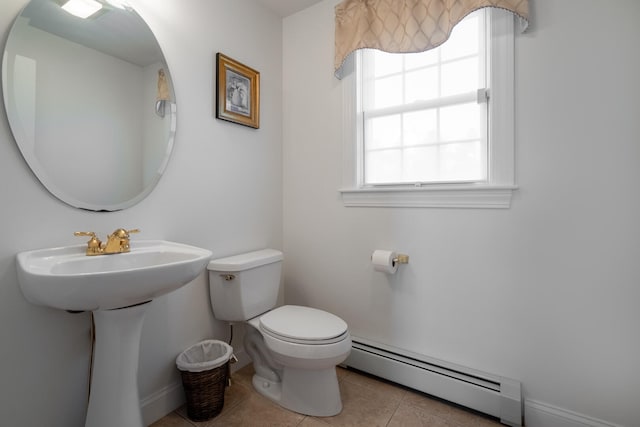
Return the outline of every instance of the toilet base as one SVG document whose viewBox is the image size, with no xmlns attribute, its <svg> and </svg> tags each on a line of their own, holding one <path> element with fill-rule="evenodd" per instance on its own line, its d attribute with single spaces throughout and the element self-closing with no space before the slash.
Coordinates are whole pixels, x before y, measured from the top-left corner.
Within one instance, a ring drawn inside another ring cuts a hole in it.
<svg viewBox="0 0 640 427">
<path fill-rule="evenodd" d="M 256 373 L 253 377 L 252 382 L 254 387 L 259 393 L 283 407 L 290 410 L 304 415 L 324 417 L 337 415 L 342 411 L 342 405 L 335 367 L 316 370 L 310 370 L 285 367 L 282 371 L 282 381 L 278 382 L 263 378 Z"/>
</svg>

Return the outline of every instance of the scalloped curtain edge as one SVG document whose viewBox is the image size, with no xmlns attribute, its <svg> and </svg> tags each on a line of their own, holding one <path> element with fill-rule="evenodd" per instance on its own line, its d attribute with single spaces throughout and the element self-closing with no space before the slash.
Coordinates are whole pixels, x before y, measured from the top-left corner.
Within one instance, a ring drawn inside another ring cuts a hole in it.
<svg viewBox="0 0 640 427">
<path fill-rule="evenodd" d="M 360 49 L 376 49 L 391 53 L 409 53 L 422 52 L 439 46 L 448 39 L 455 25 L 470 13 L 483 8 L 499 8 L 510 12 L 519 18 L 520 32 L 525 31 L 528 26 L 529 9 L 527 0 L 345 0 L 335 6 L 335 49 L 334 68 L 335 76 L 340 80 L 345 74 L 345 62 L 352 53 Z"/>
</svg>

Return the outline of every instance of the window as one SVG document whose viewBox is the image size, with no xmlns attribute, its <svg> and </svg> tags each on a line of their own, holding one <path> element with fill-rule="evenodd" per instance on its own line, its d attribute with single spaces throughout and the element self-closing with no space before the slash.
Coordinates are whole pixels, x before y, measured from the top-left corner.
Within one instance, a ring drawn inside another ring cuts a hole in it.
<svg viewBox="0 0 640 427">
<path fill-rule="evenodd" d="M 363 185 L 447 182 L 467 182 L 486 181 L 487 173 L 486 163 L 487 157 L 486 103 L 485 30 L 483 11 L 477 11 L 456 26 L 449 40 L 442 46 L 422 53 L 406 54 L 392 54 L 374 50 L 361 51 L 359 72 L 356 78 L 362 94 L 362 105 L 361 109 L 363 130 Z"/>
<path fill-rule="evenodd" d="M 345 189 L 341 190 L 345 204 L 351 206 L 496 207 L 509 207 L 513 184 L 513 16 L 500 10 L 482 9 L 468 16 L 456 26 L 448 41 L 438 48 L 416 54 L 389 54 L 374 50 L 359 51 L 355 58 L 355 70 L 344 83 L 346 112 L 345 119 Z"/>
</svg>

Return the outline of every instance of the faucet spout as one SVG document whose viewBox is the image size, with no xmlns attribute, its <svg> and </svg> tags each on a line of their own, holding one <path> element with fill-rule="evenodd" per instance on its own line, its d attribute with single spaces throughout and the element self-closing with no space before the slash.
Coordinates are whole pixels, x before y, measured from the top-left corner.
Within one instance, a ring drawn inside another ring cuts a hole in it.
<svg viewBox="0 0 640 427">
<path fill-rule="evenodd" d="M 137 233 L 141 230 L 137 229 L 126 230 L 122 228 L 118 228 L 111 234 L 107 236 L 107 242 L 104 248 L 104 253 L 107 254 L 124 253 L 130 251 L 130 233 Z"/>
</svg>

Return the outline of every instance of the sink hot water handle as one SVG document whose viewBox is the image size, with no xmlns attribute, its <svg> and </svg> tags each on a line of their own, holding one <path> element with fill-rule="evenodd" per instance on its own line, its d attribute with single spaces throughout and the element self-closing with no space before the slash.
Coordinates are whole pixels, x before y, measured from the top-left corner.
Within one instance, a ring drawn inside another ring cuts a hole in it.
<svg viewBox="0 0 640 427">
<path fill-rule="evenodd" d="M 74 236 L 88 236 L 92 238 L 87 242 L 87 246 L 86 255 L 90 256 L 93 255 L 100 255 L 102 252 L 102 242 L 99 240 L 94 232 L 76 231 L 78 232 L 74 232 Z"/>
</svg>

